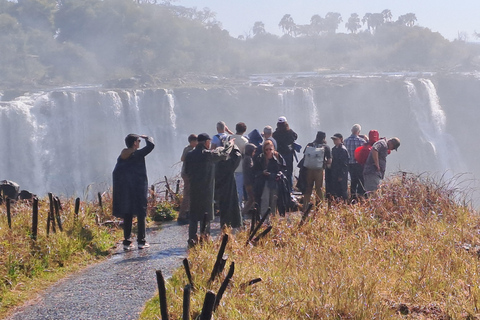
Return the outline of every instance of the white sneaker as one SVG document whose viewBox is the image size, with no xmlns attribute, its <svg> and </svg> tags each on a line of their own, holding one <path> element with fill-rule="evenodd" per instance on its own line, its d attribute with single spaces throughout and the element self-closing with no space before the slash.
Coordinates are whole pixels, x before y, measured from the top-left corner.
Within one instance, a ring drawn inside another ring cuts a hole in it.
<svg viewBox="0 0 480 320">
<path fill-rule="evenodd" d="M 146 242 L 142 244 L 138 244 L 138 249 L 140 249 L 149 248 L 150 246 L 150 244 Z"/>
<path fill-rule="evenodd" d="M 124 252 L 125 251 L 130 251 L 134 249 L 135 248 L 133 243 L 129 244 L 131 245 L 123 245 Z"/>
</svg>

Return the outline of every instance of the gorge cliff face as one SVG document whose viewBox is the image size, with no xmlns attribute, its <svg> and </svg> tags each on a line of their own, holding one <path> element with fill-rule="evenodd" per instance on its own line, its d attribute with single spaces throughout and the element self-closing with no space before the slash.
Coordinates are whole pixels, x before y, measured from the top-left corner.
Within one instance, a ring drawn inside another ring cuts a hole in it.
<svg viewBox="0 0 480 320">
<path fill-rule="evenodd" d="M 298 143 L 303 146 L 313 140 L 318 130 L 326 131 L 328 137 L 338 132 L 348 137 L 352 124 L 362 124 L 362 133 L 367 134 L 370 129 L 377 129 L 382 137 L 398 136 L 401 140 L 401 148 L 388 156 L 388 172 L 403 171 L 418 173 L 429 172 L 450 177 L 460 173 L 470 173 L 480 177 L 480 165 L 476 159 L 480 147 L 475 142 L 474 129 L 479 118 L 480 80 L 471 75 L 391 75 L 357 76 L 336 76 L 297 81 L 295 86 L 226 85 L 203 87 L 132 89 L 116 89 L 92 88 L 62 89 L 13 95 L 5 93 L 0 101 L 0 179 L 15 180 L 23 188 L 39 194 L 47 192 L 70 195 L 83 195 L 88 185 L 93 190 L 105 190 L 111 184 L 111 171 L 124 144 L 123 139 L 130 132 L 154 136 L 157 148 L 146 158 L 150 184 L 178 174 L 180 156 L 189 134 L 205 132 L 214 135 L 216 121 L 224 120 L 233 131 L 236 123 L 241 121 L 247 124 L 247 133 L 254 129 L 262 130 L 265 125 L 275 126 L 278 116 L 286 116 L 291 127 L 299 136 Z"/>
</svg>

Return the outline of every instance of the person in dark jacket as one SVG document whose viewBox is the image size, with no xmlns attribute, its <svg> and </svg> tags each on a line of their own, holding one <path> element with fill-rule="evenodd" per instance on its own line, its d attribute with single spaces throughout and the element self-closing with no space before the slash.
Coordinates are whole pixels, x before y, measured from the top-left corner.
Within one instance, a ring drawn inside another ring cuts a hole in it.
<svg viewBox="0 0 480 320">
<path fill-rule="evenodd" d="M 346 148 L 343 144 L 343 136 L 339 133 L 335 133 L 331 138 L 335 146 L 332 148 L 331 179 L 331 194 L 334 199 L 339 200 L 348 201 L 348 165 L 349 157 L 348 152 Z"/>
<path fill-rule="evenodd" d="M 284 160 L 286 164 L 285 174 L 288 180 L 290 189 L 292 186 L 293 164 L 294 153 L 295 151 L 293 145 L 296 140 L 297 140 L 298 136 L 289 126 L 286 117 L 282 116 L 278 118 L 277 127 L 272 137 L 276 140 L 278 148 L 278 153 L 280 153 Z"/>
<path fill-rule="evenodd" d="M 207 133 L 198 134 L 197 141 L 198 143 L 194 150 L 187 154 L 185 162 L 185 171 L 190 181 L 190 214 L 188 242 L 189 246 L 194 246 L 198 241 L 197 232 L 199 221 L 200 223 L 200 230 L 207 236 L 210 232 L 210 222 L 214 217 L 213 209 L 214 201 L 213 203 L 215 180 L 215 163 L 221 160 L 226 160 L 228 153 L 233 149 L 233 141 L 227 141 L 224 147 L 220 147 L 210 151 L 211 139 Z"/>
<path fill-rule="evenodd" d="M 275 151 L 273 143 L 271 140 L 266 140 L 263 145 L 263 152 L 258 157 L 254 158 L 253 170 L 255 175 L 254 189 L 256 202 L 261 205 L 259 212 L 263 215 L 270 206 L 272 214 L 276 214 L 277 204 L 278 185 L 277 180 L 279 176 L 285 169 L 285 161 L 279 153 Z"/>
<path fill-rule="evenodd" d="M 148 183 L 145 161 L 145 157 L 154 149 L 154 143 L 152 138 L 145 135 L 129 134 L 125 139 L 126 148 L 122 150 L 115 167 L 113 171 L 113 215 L 123 219 L 124 235 L 123 245 L 125 250 L 132 250 L 134 247 L 130 238 L 131 236 L 133 216 L 137 216 L 138 224 L 137 241 L 139 250 L 150 246 L 146 241 L 146 231 L 145 222 L 147 211 L 147 205 Z M 146 146 L 139 150 L 141 138 L 145 140 Z"/>
<path fill-rule="evenodd" d="M 215 176 L 218 195 L 218 201 L 220 216 L 220 225 L 235 228 L 241 227 L 243 223 L 239 205 L 238 204 L 238 196 L 237 187 L 235 179 L 235 170 L 240 164 L 242 157 L 240 150 L 235 143 L 226 160 L 218 162 L 216 166 L 216 176 Z M 243 180 L 242 182 L 242 189 L 243 187 Z"/>
<path fill-rule="evenodd" d="M 254 162 L 253 161 L 255 154 L 256 150 L 256 146 L 252 143 L 248 143 L 245 147 L 245 152 L 242 164 L 243 168 L 244 178 L 244 185 L 247 195 L 247 200 L 242 211 L 242 216 L 245 217 L 248 213 L 252 207 L 255 201 L 254 189 L 254 185 L 255 175 L 253 170 L 253 166 Z"/>
</svg>

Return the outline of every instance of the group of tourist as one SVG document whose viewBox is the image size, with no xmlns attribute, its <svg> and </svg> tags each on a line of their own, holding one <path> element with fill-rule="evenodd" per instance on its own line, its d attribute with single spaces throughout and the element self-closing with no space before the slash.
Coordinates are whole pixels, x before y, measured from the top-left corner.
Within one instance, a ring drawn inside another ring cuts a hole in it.
<svg viewBox="0 0 480 320">
<path fill-rule="evenodd" d="M 301 146 L 295 143 L 298 136 L 289 126 L 286 117 L 280 116 L 274 129 L 267 125 L 261 133 L 256 129 L 247 134 L 247 126 L 242 121 L 236 124 L 235 133 L 230 130 L 222 120 L 216 126 L 217 133 L 211 137 L 208 133 L 191 134 L 181 156 L 182 165 L 181 174 L 184 181 L 183 199 L 177 221 L 182 224 L 189 223 L 188 246 L 194 246 L 199 240 L 197 233 L 200 225 L 200 234 L 209 234 L 211 221 L 216 213 L 220 215 L 220 225 L 235 228 L 243 226 L 243 219 L 253 210 L 263 216 L 267 211 L 284 213 L 293 202 L 291 194 L 294 189 L 293 164 L 297 153 L 301 153 Z M 371 130 L 368 137 L 360 135 L 361 127 L 356 123 L 351 130 L 351 135 L 344 140 L 342 134 L 336 133 L 331 138 L 334 145 L 331 149 L 326 142 L 326 132 L 318 131 L 314 140 L 303 149 L 303 157 L 298 164 L 300 171 L 295 187 L 304 194 L 304 211 L 311 202 L 314 188 L 316 196 L 312 199 L 346 202 L 350 200 L 354 202 L 376 190 L 385 173 L 387 156 L 391 150 L 396 150 L 400 144 L 399 138 L 380 138 L 377 130 Z M 132 250 L 131 232 L 132 216 L 138 216 L 138 249 L 149 247 L 145 239 L 145 223 L 148 187 L 145 163 L 145 158 L 154 148 L 153 138 L 131 134 L 125 138 L 126 147 L 118 158 L 113 174 L 113 214 L 124 219 L 124 250 Z M 141 137 L 146 141 L 146 146 L 140 150 Z M 348 194 L 348 175 L 350 175 L 350 199 Z M 322 189 L 325 180 L 325 197 Z"/>
<path fill-rule="evenodd" d="M 247 216 L 254 207 L 261 216 L 268 210 L 282 214 L 287 210 L 291 194 L 294 189 L 293 172 L 293 165 L 296 152 L 301 152 L 301 147 L 295 142 L 299 136 L 289 127 L 286 117 L 282 116 L 278 118 L 275 132 L 271 126 L 265 126 L 262 133 L 255 129 L 246 135 L 247 127 L 244 122 L 236 123 L 235 134 L 221 121 L 217 123 L 217 133 L 212 138 L 206 133 L 199 134 L 195 140 L 195 135 L 189 135 L 189 145 L 185 147 L 182 157 L 182 175 L 186 188 L 180 212 L 179 223 L 189 223 L 189 244 L 194 245 L 198 240 L 197 230 L 200 222 L 200 231 L 208 233 L 210 222 L 217 213 L 220 217 L 220 223 L 236 229 L 243 224 L 242 219 Z M 300 171 L 296 186 L 304 195 L 304 209 L 310 203 L 315 186 L 315 199 L 324 200 L 323 184 L 325 180 L 325 192 L 327 199 L 346 202 L 350 199 L 353 202 L 376 190 L 385 172 L 387 154 L 400 146 L 399 138 L 379 139 L 378 131 L 372 130 L 368 137 L 360 135 L 361 127 L 356 123 L 352 128 L 350 136 L 344 140 L 342 134 L 336 133 L 331 138 L 334 145 L 331 149 L 326 142 L 326 134 L 321 131 L 317 132 L 316 138 L 303 149 L 303 158 L 299 163 Z M 348 191 L 348 178 L 350 174 L 350 198 Z"/>
</svg>

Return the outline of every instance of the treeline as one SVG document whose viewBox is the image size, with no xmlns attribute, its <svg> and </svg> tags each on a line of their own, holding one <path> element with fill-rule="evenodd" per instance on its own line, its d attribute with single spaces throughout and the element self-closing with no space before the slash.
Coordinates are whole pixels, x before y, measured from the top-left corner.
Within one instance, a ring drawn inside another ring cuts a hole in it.
<svg viewBox="0 0 480 320">
<path fill-rule="evenodd" d="M 479 50 L 476 46 L 460 41 L 450 42 L 437 33 L 415 25 L 416 18 L 413 13 L 400 16 L 397 21 L 393 21 L 389 9 L 381 13 L 365 14 L 362 19 L 353 13 L 346 23 L 349 34 L 335 33 L 343 19 L 336 13 L 329 13 L 324 17 L 314 14 L 309 25 L 297 25 L 288 13 L 280 20 L 279 26 L 285 33 L 280 37 L 266 32 L 262 22 L 256 22 L 252 29 L 254 35 L 241 38 L 232 38 L 215 18 L 215 14 L 207 9 L 199 10 L 173 5 L 169 2 L 130 0 L 21 0 L 16 1 L 0 0 L 0 85 L 4 87 L 60 85 L 70 83 L 100 83 L 113 79 L 139 77 L 146 83 L 153 83 L 188 74 L 203 74 L 229 76 L 241 76 L 253 73 L 311 71 L 324 70 L 353 70 L 386 71 L 406 70 L 423 71 L 450 70 L 457 67 L 472 68 Z M 361 31 L 360 23 L 367 27 Z"/>
</svg>

